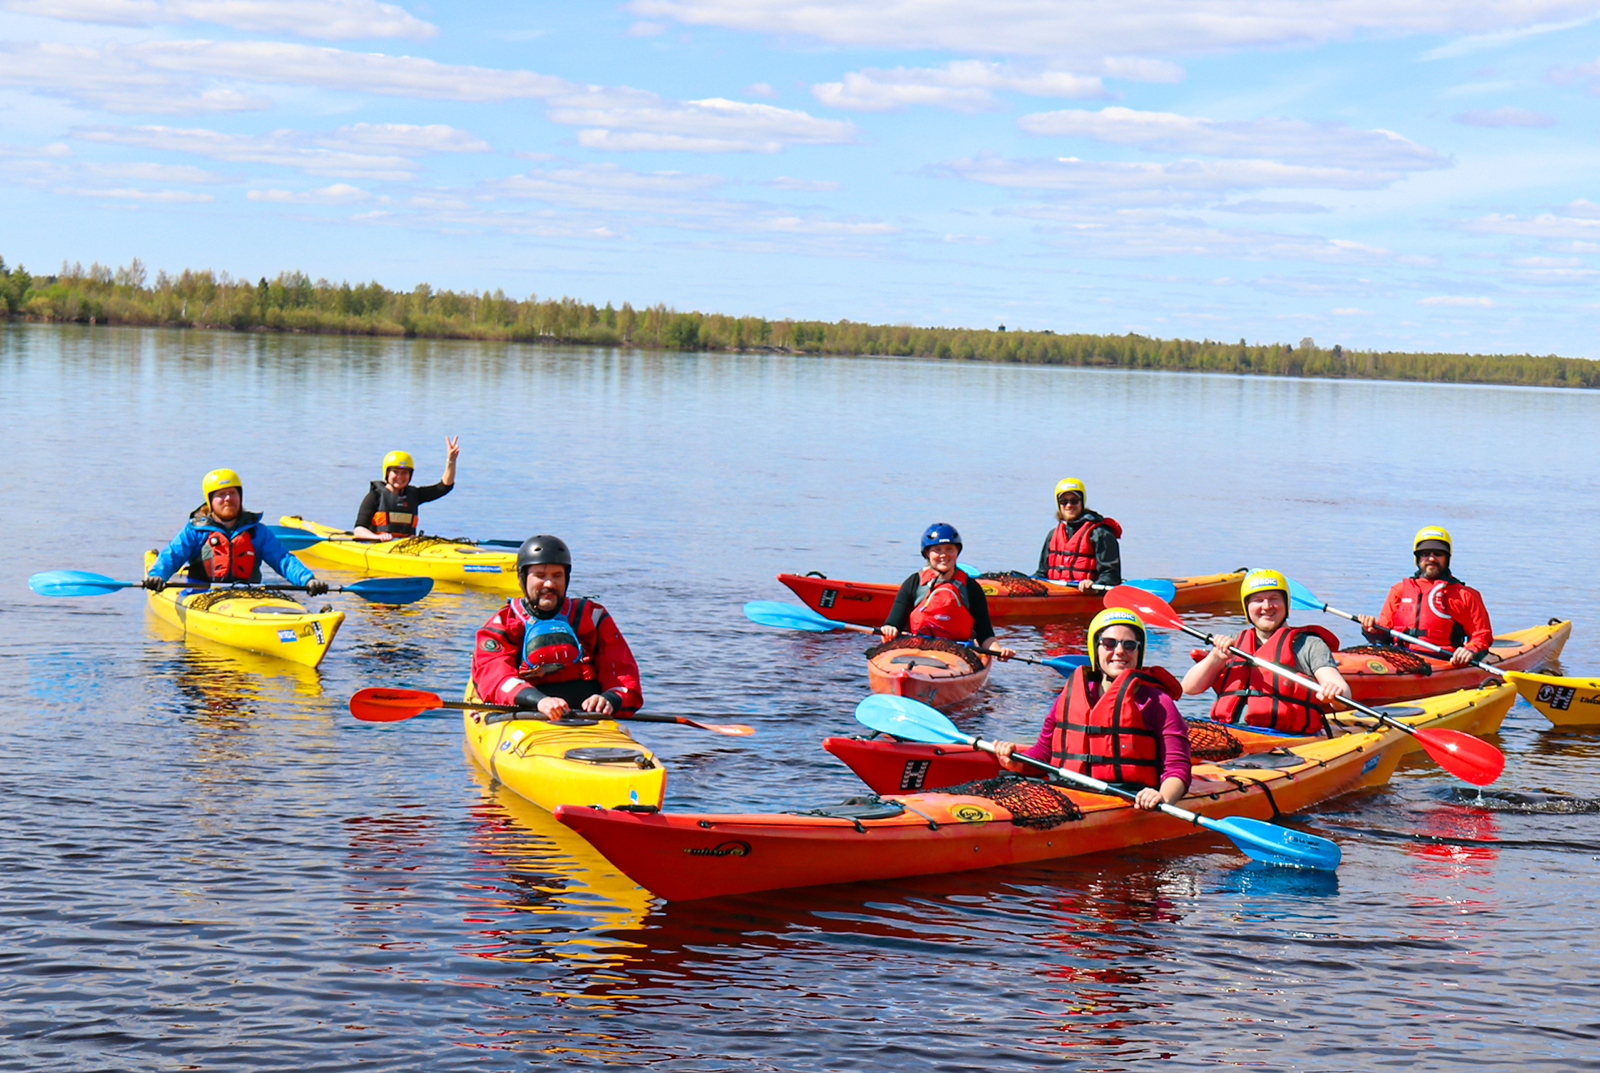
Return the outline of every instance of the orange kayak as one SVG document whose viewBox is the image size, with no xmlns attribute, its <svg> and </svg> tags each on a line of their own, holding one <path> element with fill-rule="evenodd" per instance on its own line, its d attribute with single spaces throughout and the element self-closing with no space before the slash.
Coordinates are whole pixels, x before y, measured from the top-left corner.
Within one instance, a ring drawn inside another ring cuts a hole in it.
<svg viewBox="0 0 1600 1073">
<path fill-rule="evenodd" d="M 1135 809 L 1121 799 L 1050 786 L 1036 780 L 1010 778 L 965 786 L 960 793 L 921 793 L 866 799 L 806 812 L 775 814 L 680 814 L 559 805 L 554 814 L 636 882 L 669 901 L 701 899 L 776 889 L 946 873 L 1101 852 L 1195 834 L 1194 826 L 1166 814 Z M 1387 730 L 1307 743 L 1266 757 L 1244 756 L 1220 765 L 1198 765 L 1184 808 L 1215 818 L 1244 816 L 1267 821 L 1351 791 L 1388 782 L 1400 759 L 1403 734 Z"/>
<path fill-rule="evenodd" d="M 883 735 L 863 737 L 827 737 L 823 747 L 844 763 L 876 793 L 901 793 L 931 790 L 999 775 L 999 765 L 992 755 L 967 745 L 916 743 Z M 1448 729 L 1479 735 L 1496 733 L 1515 700 L 1516 691 L 1506 684 L 1485 686 L 1421 699 L 1413 704 L 1386 706 L 1381 710 L 1418 729 Z M 1188 720 L 1191 746 L 1196 763 L 1228 755 L 1248 755 L 1310 742 L 1318 739 L 1277 734 L 1257 728 L 1219 724 L 1208 720 Z M 1402 754 L 1421 749 L 1413 738 L 1401 744 Z M 1372 722 L 1352 715 L 1358 728 Z"/>
<path fill-rule="evenodd" d="M 1016 574 L 978 578 L 985 592 L 991 621 L 996 624 L 1040 623 L 1092 616 L 1103 608 L 1103 593 L 1081 593 L 1072 588 L 1052 585 Z M 776 577 L 807 606 L 831 620 L 876 627 L 887 621 L 899 584 L 841 581 L 815 573 L 804 575 L 781 573 Z M 1176 594 L 1169 602 L 1175 609 L 1236 601 L 1244 570 L 1221 574 L 1173 579 Z"/>
<path fill-rule="evenodd" d="M 874 692 L 908 697 L 937 708 L 948 707 L 966 699 L 983 687 L 990 673 L 992 658 L 967 646 L 942 643 L 923 638 L 901 638 L 868 650 L 867 664 L 870 690 Z"/>
</svg>

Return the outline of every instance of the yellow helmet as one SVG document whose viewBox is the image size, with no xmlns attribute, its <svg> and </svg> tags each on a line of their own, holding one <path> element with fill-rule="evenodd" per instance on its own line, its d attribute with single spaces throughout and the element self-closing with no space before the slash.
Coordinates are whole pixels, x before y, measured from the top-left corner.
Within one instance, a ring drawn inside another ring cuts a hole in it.
<svg viewBox="0 0 1600 1073">
<path fill-rule="evenodd" d="M 1286 603 L 1290 599 L 1288 583 L 1284 575 L 1277 571 L 1268 569 L 1256 569 L 1248 572 L 1241 584 L 1240 593 L 1241 607 L 1245 605 L 1250 597 L 1258 593 L 1277 590 L 1283 592 Z"/>
<path fill-rule="evenodd" d="M 1142 666 L 1146 639 L 1146 630 L 1141 618 L 1133 610 L 1117 607 L 1110 607 L 1101 611 L 1092 619 L 1088 629 L 1087 640 L 1089 665 L 1092 670 L 1099 671 L 1098 644 L 1099 635 L 1110 626 L 1125 625 L 1132 627 L 1138 635 L 1139 649 L 1135 665 Z"/>
<path fill-rule="evenodd" d="M 1086 493 L 1084 483 L 1076 478 L 1064 478 L 1055 485 L 1054 496 L 1057 500 L 1066 492 L 1076 492 L 1086 500 Z"/>
<path fill-rule="evenodd" d="M 415 470 L 414 458 L 407 452 L 396 450 L 385 455 L 382 464 L 382 473 L 386 479 L 389 470 L 396 467 Z"/>
<path fill-rule="evenodd" d="M 1440 549 L 1450 554 L 1452 550 L 1452 539 L 1448 530 L 1438 526 L 1427 526 L 1418 530 L 1414 537 L 1413 544 L 1414 554 L 1426 550 Z"/>
<path fill-rule="evenodd" d="M 238 474 L 233 470 L 225 468 L 218 468 L 206 473 L 202 480 L 203 493 L 207 501 L 214 492 L 231 487 L 239 488 L 242 495 L 242 482 Z"/>
</svg>

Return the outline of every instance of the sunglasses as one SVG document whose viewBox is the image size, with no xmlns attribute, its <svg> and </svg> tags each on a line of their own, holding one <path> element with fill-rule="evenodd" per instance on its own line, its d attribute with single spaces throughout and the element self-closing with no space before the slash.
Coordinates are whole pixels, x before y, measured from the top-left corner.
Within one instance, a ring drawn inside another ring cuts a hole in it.
<svg viewBox="0 0 1600 1073">
<path fill-rule="evenodd" d="M 1427 549 L 1416 552 L 1417 558 L 1440 558 L 1445 559 L 1449 558 L 1450 553 L 1446 551 L 1435 549 Z"/>
<path fill-rule="evenodd" d="M 1113 652 L 1120 648 L 1124 653 L 1136 654 L 1139 648 L 1140 642 L 1135 639 L 1122 640 L 1106 638 L 1100 638 L 1097 645 L 1102 649 Z"/>
<path fill-rule="evenodd" d="M 1058 504 L 1064 505 L 1077 504 L 1081 504 L 1083 501 L 1082 497 L 1074 493 L 1075 494 L 1068 494 L 1058 498 Z"/>
</svg>

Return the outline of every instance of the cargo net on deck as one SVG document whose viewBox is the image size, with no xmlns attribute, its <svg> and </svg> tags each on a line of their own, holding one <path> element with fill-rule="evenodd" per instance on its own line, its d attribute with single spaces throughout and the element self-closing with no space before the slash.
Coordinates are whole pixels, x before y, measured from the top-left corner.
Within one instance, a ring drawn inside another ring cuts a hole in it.
<svg viewBox="0 0 1600 1073">
<path fill-rule="evenodd" d="M 1361 645 L 1342 649 L 1340 653 L 1366 658 L 1375 658 L 1380 659 L 1392 665 L 1396 673 L 1407 674 L 1430 675 L 1433 668 L 1422 656 L 1408 650 L 1382 645 Z"/>
<path fill-rule="evenodd" d="M 1221 724 L 1209 721 L 1195 721 L 1186 719 L 1191 755 L 1193 761 L 1215 763 L 1233 759 L 1243 753 L 1243 743 Z"/>
<path fill-rule="evenodd" d="M 960 657 L 967 663 L 973 672 L 981 671 L 984 666 L 982 659 L 971 646 L 939 638 L 922 637 L 913 635 L 903 635 L 894 640 L 870 647 L 865 654 L 869 660 L 884 652 L 906 649 L 938 652 Z"/>
<path fill-rule="evenodd" d="M 1082 819 L 1082 813 L 1073 801 L 1055 788 L 1041 781 L 1013 774 L 1003 774 L 991 778 L 940 788 L 937 793 L 982 797 L 993 801 L 1011 813 L 1013 824 L 1029 829 L 1050 829 L 1063 823 Z"/>
<path fill-rule="evenodd" d="M 256 587 L 208 589 L 195 595 L 184 604 L 188 609 L 204 611 L 223 601 L 235 599 L 286 599 L 285 593 Z"/>
<path fill-rule="evenodd" d="M 403 555 L 420 555 L 423 551 L 444 545 L 454 546 L 458 545 L 476 547 L 472 541 L 459 538 L 450 538 L 433 535 L 419 535 L 396 540 L 385 547 L 384 552 Z"/>
<path fill-rule="evenodd" d="M 996 595 L 1015 596 L 1037 596 L 1048 595 L 1051 591 L 1051 587 L 1039 580 L 1016 571 L 982 573 L 977 577 L 981 581 L 991 582 L 996 589 Z"/>
</svg>

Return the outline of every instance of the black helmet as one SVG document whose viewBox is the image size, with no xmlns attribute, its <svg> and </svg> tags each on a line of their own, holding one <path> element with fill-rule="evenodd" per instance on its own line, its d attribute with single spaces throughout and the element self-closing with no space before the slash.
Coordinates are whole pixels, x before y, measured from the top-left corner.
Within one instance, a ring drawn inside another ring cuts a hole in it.
<svg viewBox="0 0 1600 1073">
<path fill-rule="evenodd" d="M 555 564 L 564 566 L 570 580 L 572 560 L 569 548 L 560 538 L 549 535 L 536 535 L 527 539 L 518 549 L 516 563 L 519 582 L 523 582 L 528 567 L 539 564 Z"/>
</svg>

